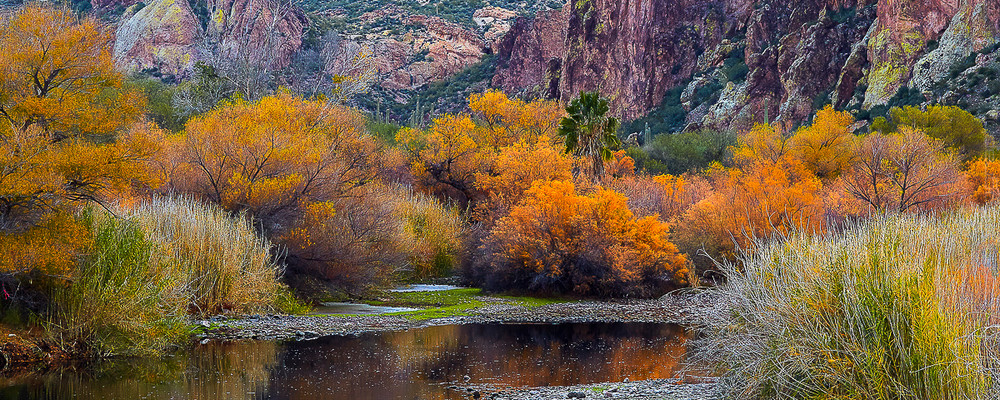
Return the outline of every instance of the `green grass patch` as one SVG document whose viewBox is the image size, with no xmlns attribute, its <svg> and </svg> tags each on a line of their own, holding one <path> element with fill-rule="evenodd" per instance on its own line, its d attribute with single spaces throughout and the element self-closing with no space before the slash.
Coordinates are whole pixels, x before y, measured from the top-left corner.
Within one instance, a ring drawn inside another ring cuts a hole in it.
<svg viewBox="0 0 1000 400">
<path fill-rule="evenodd" d="M 444 291 L 424 292 L 390 292 L 378 300 L 366 301 L 367 304 L 379 306 L 424 308 L 417 311 L 412 311 L 389 313 L 384 315 L 399 316 L 414 320 L 422 320 L 471 315 L 471 310 L 484 306 L 485 302 L 481 298 L 483 294 L 481 289 L 469 288 L 465 289 L 456 289 Z"/>
<path fill-rule="evenodd" d="M 574 301 L 575 300 L 567 297 L 550 297 L 546 298 L 536 297 L 514 296 L 506 295 L 501 295 L 496 297 L 516 303 L 522 306 L 534 308 L 543 306 Z"/>
<path fill-rule="evenodd" d="M 424 292 L 390 292 L 376 300 L 365 301 L 366 304 L 377 306 L 422 308 L 421 310 L 389 313 L 383 315 L 400 316 L 415 320 L 422 320 L 471 315 L 473 310 L 484 306 L 488 303 L 483 298 L 488 295 L 480 289 L 474 288 L 466 288 L 442 291 Z M 556 297 L 545 298 L 503 295 L 492 296 L 525 307 L 540 307 L 546 305 L 567 302 L 572 299 Z"/>
</svg>

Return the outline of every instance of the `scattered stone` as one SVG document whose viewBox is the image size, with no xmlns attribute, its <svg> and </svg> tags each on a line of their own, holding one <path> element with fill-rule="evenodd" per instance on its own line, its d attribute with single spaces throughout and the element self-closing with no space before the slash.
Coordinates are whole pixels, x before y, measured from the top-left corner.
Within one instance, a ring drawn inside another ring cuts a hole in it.
<svg viewBox="0 0 1000 400">
<path fill-rule="evenodd" d="M 582 399 L 587 397 L 586 393 L 581 392 L 577 391 L 572 391 L 567 394 L 567 398 L 574 399 Z"/>
</svg>

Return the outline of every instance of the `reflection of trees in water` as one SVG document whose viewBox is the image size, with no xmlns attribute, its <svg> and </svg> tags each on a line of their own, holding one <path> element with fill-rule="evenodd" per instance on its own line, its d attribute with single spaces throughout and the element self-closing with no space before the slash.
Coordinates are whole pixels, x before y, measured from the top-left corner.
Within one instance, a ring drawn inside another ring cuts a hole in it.
<svg viewBox="0 0 1000 400">
<path fill-rule="evenodd" d="M 440 400 L 460 397 L 445 389 L 447 382 L 459 381 L 468 374 L 474 382 L 521 386 L 564 385 L 592 382 L 669 377 L 674 375 L 684 354 L 684 331 L 680 327 L 655 324 L 565 324 L 561 325 L 482 325 L 442 326 L 406 331 L 362 335 L 358 337 L 330 337 L 304 342 L 277 343 L 251 341 L 223 344 L 214 342 L 178 356 L 159 360 L 106 363 L 89 369 L 0 380 L 0 399 L 122 398 L 127 399 L 327 399 L 415 399 Z"/>
<path fill-rule="evenodd" d="M 684 330 L 675 326 L 648 324 L 564 324 L 560 325 L 522 325 L 498 327 L 487 325 L 464 325 L 459 333 L 458 351 L 441 354 L 424 365 L 423 370 L 432 372 L 430 378 L 440 381 L 456 380 L 466 374 L 479 381 L 518 386 L 569 385 L 587 382 L 612 381 L 625 378 L 636 379 L 664 378 L 674 376 L 685 353 Z"/>
<path fill-rule="evenodd" d="M 272 395 L 282 399 L 331 398 L 335 399 L 388 398 L 444 399 L 447 392 L 438 383 L 460 381 L 465 374 L 475 381 L 519 386 L 562 385 L 613 380 L 662 378 L 674 376 L 685 353 L 683 329 L 675 326 L 651 324 L 569 324 L 563 325 L 484 325 L 440 326 L 401 332 L 363 335 L 358 338 L 333 337 L 307 342 L 289 344 L 288 351 L 282 352 L 281 369 L 272 376 Z"/>
<path fill-rule="evenodd" d="M 197 347 L 189 353 L 153 360 L 116 360 L 70 369 L 63 369 L 46 373 L 7 379 L 0 378 L 0 399 L 182 399 L 213 399 L 228 400 L 264 398 L 270 372 L 275 366 L 279 346 L 275 342 L 263 342 L 214 343 Z"/>
</svg>

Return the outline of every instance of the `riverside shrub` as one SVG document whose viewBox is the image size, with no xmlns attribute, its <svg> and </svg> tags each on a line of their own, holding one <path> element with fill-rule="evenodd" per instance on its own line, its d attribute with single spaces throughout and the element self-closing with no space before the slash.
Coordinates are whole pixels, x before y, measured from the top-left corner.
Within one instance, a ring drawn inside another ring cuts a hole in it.
<svg viewBox="0 0 1000 400">
<path fill-rule="evenodd" d="M 697 359 L 717 367 L 731 396 L 743 398 L 832 399 L 987 399 L 996 396 L 1000 375 L 995 367 L 1000 360 L 994 326 L 1000 312 L 996 299 L 1000 292 L 997 246 L 1000 241 L 1000 207 L 970 209 L 941 216 L 896 215 L 872 219 L 852 225 L 840 234 L 793 233 L 786 241 L 763 245 L 741 257 L 741 264 L 722 264 L 727 283 L 711 290 L 722 302 L 722 308 L 707 314 Z"/>
<path fill-rule="evenodd" d="M 656 216 L 636 218 L 627 206 L 625 197 L 613 191 L 600 188 L 589 194 L 578 193 L 573 183 L 568 181 L 537 181 L 508 215 L 499 220 L 479 249 L 481 260 L 472 270 L 473 275 L 490 289 L 597 296 L 646 296 L 660 293 L 664 288 L 686 285 L 687 267 L 686 259 L 668 239 L 669 225 L 658 220 Z"/>
</svg>

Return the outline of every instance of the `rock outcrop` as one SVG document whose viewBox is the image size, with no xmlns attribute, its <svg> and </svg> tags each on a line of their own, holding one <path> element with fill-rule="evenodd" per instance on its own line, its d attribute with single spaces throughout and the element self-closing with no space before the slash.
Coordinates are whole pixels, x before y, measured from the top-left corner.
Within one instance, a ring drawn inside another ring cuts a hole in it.
<svg viewBox="0 0 1000 400">
<path fill-rule="evenodd" d="M 272 68 L 282 68 L 289 65 L 295 52 L 301 47 L 306 20 L 301 11 L 264 0 L 208 0 L 204 17 L 194 11 L 190 0 L 153 0 L 141 8 L 137 5 L 130 8 L 123 17 L 116 31 L 114 53 L 119 64 L 131 70 L 150 70 L 183 78 L 191 73 L 194 64 L 208 57 L 240 53 L 245 58 L 254 58 L 258 61 L 270 63 Z"/>
<path fill-rule="evenodd" d="M 116 31 L 114 55 L 119 64 L 129 70 L 155 69 L 167 74 L 183 75 L 190 71 L 198 57 L 197 45 L 203 34 L 200 23 L 186 0 L 156 0 L 124 19 Z"/>
<path fill-rule="evenodd" d="M 839 108 L 863 110 L 889 102 L 904 85 L 925 91 L 954 71 L 953 65 L 996 43 L 1000 34 L 1000 2 L 993 0 L 570 0 L 557 18 L 541 13 L 535 19 L 519 19 L 498 48 L 499 70 L 493 84 L 511 92 L 532 92 L 566 100 L 581 91 L 598 90 L 613 99 L 614 112 L 627 119 L 641 117 L 664 101 L 664 95 L 679 84 L 687 86 L 688 129 L 704 126 L 737 129 L 765 120 L 798 123 L 809 117 L 816 107 L 833 102 Z M 559 90 L 547 90 L 555 81 Z M 928 100 L 941 100 L 930 93 Z"/>
<path fill-rule="evenodd" d="M 431 82 L 444 79 L 481 60 L 486 47 L 481 37 L 475 32 L 463 26 L 449 22 L 437 17 L 410 14 L 398 8 L 388 8 L 364 14 L 360 19 L 363 23 L 375 25 L 382 21 L 398 21 L 409 29 L 403 34 L 385 34 L 381 32 L 372 32 L 347 38 L 351 43 L 372 49 L 377 70 L 381 78 L 380 83 L 383 88 L 391 90 L 413 90 Z"/>
</svg>

